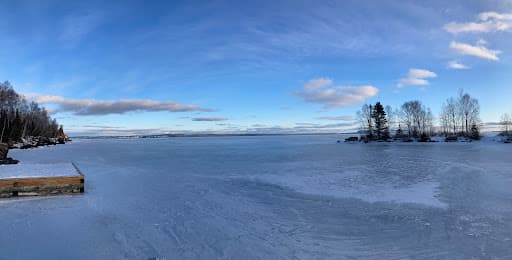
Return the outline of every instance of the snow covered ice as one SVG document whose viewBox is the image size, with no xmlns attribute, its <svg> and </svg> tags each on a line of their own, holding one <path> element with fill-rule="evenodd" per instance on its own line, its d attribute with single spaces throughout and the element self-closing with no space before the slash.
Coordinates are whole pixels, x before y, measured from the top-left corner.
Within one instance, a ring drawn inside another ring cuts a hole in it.
<svg viewBox="0 0 512 260">
<path fill-rule="evenodd" d="M 67 162 L 69 163 L 49 163 L 45 164 L 37 163 L 30 163 L 26 164 L 24 163 L 5 165 L 0 165 L 0 179 L 23 178 L 36 177 L 51 177 L 74 176 L 80 175 L 73 165 L 74 164 Z"/>
<path fill-rule="evenodd" d="M 512 145 L 488 142 L 460 143 L 406 143 L 335 144 L 339 136 L 275 136 L 271 137 L 247 137 L 77 140 L 66 145 L 21 151 L 10 151 L 10 155 L 24 163 L 54 163 L 74 161 L 86 177 L 86 193 L 78 196 L 42 197 L 0 200 L 0 259 L 147 259 L 152 257 L 171 259 L 470 259 L 510 259 L 512 255 Z"/>
</svg>

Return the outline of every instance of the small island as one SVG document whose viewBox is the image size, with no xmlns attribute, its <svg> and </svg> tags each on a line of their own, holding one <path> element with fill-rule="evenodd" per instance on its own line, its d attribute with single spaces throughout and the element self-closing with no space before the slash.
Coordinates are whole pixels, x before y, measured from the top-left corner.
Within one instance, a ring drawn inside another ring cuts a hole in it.
<svg viewBox="0 0 512 260">
<path fill-rule="evenodd" d="M 430 109 L 417 100 L 410 101 L 403 103 L 399 108 L 393 108 L 390 106 L 383 106 L 380 101 L 373 105 L 364 104 L 357 114 L 357 118 L 360 124 L 360 137 L 352 136 L 345 139 L 345 142 L 364 142 L 366 143 L 374 141 L 379 142 L 436 142 L 440 141 L 451 142 L 465 141 L 469 142 L 481 139 L 481 132 L 480 106 L 478 100 L 462 90 L 460 90 L 457 98 L 451 97 L 446 100 L 442 106 L 440 115 L 436 118 Z M 499 135 L 501 141 L 509 144 L 512 140 L 512 136 L 510 132 L 512 122 L 510 115 L 506 114 L 502 117 L 501 125 L 505 128 Z"/>
</svg>

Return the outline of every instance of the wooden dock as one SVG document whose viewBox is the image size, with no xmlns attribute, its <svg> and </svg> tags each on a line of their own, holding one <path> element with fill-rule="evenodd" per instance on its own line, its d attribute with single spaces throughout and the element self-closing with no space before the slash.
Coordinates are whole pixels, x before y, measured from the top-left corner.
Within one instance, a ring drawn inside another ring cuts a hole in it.
<svg viewBox="0 0 512 260">
<path fill-rule="evenodd" d="M 72 163 L 59 163 L 55 164 L 28 164 L 6 165 L 0 165 L 0 198 L 4 198 L 20 196 L 39 196 L 65 194 L 75 194 L 84 192 L 84 176 L 76 166 Z"/>
</svg>

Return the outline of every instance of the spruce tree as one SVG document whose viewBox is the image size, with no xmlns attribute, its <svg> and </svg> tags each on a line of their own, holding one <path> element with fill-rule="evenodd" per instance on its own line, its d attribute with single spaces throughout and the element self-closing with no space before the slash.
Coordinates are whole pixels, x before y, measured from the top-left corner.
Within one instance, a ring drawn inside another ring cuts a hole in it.
<svg viewBox="0 0 512 260">
<path fill-rule="evenodd" d="M 403 132 L 401 128 L 401 124 L 399 124 L 398 129 L 396 131 L 395 138 L 398 139 L 402 138 L 403 136 Z"/>
<path fill-rule="evenodd" d="M 473 123 L 470 130 L 471 131 L 470 136 L 471 139 L 476 140 L 480 140 L 480 133 L 478 127 L 475 123 Z"/>
<path fill-rule="evenodd" d="M 385 140 L 389 139 L 389 130 L 386 117 L 386 113 L 384 109 L 384 108 L 380 102 L 377 102 L 373 109 L 372 114 L 373 121 L 374 121 L 376 137 L 377 140 Z"/>
</svg>

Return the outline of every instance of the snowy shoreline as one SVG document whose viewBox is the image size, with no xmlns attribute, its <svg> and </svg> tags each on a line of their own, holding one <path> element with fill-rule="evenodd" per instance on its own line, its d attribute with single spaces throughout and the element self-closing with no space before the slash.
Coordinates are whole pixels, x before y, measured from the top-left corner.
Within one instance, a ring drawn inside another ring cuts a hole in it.
<svg viewBox="0 0 512 260">
<path fill-rule="evenodd" d="M 379 140 L 365 141 L 363 136 L 350 136 L 344 139 L 344 143 L 474 143 L 472 142 L 479 143 L 512 143 L 512 137 L 502 136 L 497 135 L 495 136 L 482 136 L 479 140 L 475 140 L 468 138 L 462 137 L 458 137 L 451 139 L 448 137 L 443 136 L 439 136 L 429 137 L 428 140 L 423 141 L 420 139 L 409 138 L 399 139 Z M 340 143 L 343 141 L 339 140 L 336 142 Z"/>
<path fill-rule="evenodd" d="M 21 141 L 10 144 L 9 143 L 9 148 L 12 149 L 27 149 L 45 146 L 64 144 L 67 142 L 72 141 L 68 138 L 51 138 L 39 136 L 30 136 L 28 137 L 22 138 Z"/>
</svg>

